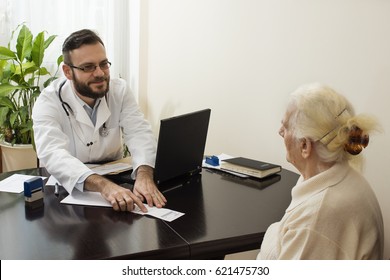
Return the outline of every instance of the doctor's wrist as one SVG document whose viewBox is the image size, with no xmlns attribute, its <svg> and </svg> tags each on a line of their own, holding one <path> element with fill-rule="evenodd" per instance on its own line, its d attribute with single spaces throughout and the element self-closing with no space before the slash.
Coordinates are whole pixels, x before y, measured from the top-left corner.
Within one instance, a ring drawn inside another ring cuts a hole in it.
<svg viewBox="0 0 390 280">
<path fill-rule="evenodd" d="M 153 168 L 149 166 L 145 165 L 142 165 L 137 168 L 136 178 L 137 180 L 139 176 L 146 176 L 150 178 L 153 178 Z"/>
<path fill-rule="evenodd" d="M 92 175 L 88 176 L 84 182 L 84 189 L 89 191 L 93 191 L 102 193 L 105 187 L 106 187 L 110 184 L 114 184 L 109 180 L 100 175 L 96 174 L 90 174 Z"/>
</svg>

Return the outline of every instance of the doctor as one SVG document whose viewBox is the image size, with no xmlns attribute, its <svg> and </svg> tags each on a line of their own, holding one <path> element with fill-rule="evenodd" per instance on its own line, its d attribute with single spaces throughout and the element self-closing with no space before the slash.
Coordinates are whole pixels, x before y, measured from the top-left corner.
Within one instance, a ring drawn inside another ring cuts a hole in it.
<svg viewBox="0 0 390 280">
<path fill-rule="evenodd" d="M 156 144 L 150 126 L 143 116 L 132 94 L 128 92 L 125 81 L 118 79 L 110 79 L 110 69 L 111 64 L 107 58 L 104 44 L 98 35 L 92 31 L 84 29 L 73 33 L 65 40 L 62 50 L 64 58 L 64 63 L 62 67 L 66 79 L 58 79 L 43 91 L 38 98 L 33 109 L 34 134 L 37 153 L 41 163 L 63 186 L 70 193 L 76 188 L 81 191 L 97 191 L 118 211 L 132 211 L 137 204 L 144 212 L 148 211 L 142 202 L 146 200 L 149 206 L 164 207 L 166 200 L 153 181 L 153 169 L 155 160 Z M 90 170 L 84 163 L 90 163 L 116 160 L 122 158 L 123 152 L 123 147 L 122 138 L 131 153 L 134 171 L 132 175 L 136 179 L 133 192 L 114 183 Z"/>
</svg>

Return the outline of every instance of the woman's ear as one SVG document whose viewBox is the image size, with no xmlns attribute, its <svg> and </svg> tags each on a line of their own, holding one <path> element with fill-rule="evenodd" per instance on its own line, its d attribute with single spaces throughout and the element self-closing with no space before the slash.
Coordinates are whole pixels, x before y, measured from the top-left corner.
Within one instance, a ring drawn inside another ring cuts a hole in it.
<svg viewBox="0 0 390 280">
<path fill-rule="evenodd" d="M 301 153 L 302 157 L 306 159 L 310 157 L 311 153 L 312 153 L 313 145 L 311 140 L 307 138 L 304 138 L 300 139 L 300 145 Z"/>
</svg>

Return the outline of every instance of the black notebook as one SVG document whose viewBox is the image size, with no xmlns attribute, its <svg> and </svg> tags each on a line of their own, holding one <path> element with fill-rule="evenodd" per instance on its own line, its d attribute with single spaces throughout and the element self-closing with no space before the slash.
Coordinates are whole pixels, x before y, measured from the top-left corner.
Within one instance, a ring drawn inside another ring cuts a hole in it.
<svg viewBox="0 0 390 280">
<path fill-rule="evenodd" d="M 238 173 L 244 174 L 250 176 L 259 178 L 263 178 L 279 172 L 281 171 L 281 167 L 282 166 L 266 162 L 255 160 L 243 157 L 236 157 L 231 159 L 221 160 L 221 169 L 223 170 L 232 171 Z"/>
</svg>

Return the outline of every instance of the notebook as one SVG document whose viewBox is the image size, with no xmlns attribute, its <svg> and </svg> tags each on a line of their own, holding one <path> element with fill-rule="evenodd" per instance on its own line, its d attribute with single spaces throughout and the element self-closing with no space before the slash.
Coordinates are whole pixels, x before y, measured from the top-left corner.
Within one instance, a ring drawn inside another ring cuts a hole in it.
<svg viewBox="0 0 390 280">
<path fill-rule="evenodd" d="M 181 115 L 161 120 L 157 148 L 156 160 L 155 164 L 154 177 L 156 184 L 160 186 L 165 182 L 185 176 L 191 176 L 197 174 L 201 171 L 208 130 L 209 122 L 211 112 L 210 108 Z"/>
<path fill-rule="evenodd" d="M 266 162 L 255 160 L 243 157 L 238 157 L 222 160 L 221 165 L 221 169 L 235 172 L 259 178 L 263 178 L 279 172 L 281 171 L 281 167 L 282 166 Z"/>
</svg>

